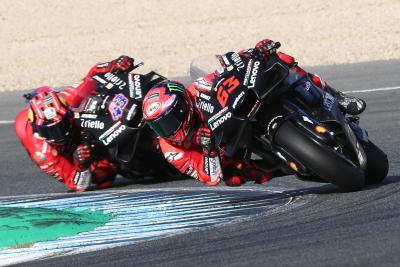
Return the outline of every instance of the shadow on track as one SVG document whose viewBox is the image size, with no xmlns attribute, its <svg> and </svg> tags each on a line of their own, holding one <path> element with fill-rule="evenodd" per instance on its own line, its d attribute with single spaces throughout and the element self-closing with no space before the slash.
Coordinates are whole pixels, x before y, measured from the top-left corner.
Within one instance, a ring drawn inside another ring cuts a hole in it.
<svg viewBox="0 0 400 267">
<path fill-rule="evenodd" d="M 323 185 L 311 187 L 297 189 L 284 191 L 283 193 L 287 194 L 293 197 L 300 197 L 312 194 L 320 195 L 335 194 L 351 194 L 351 193 L 340 190 L 339 188 L 332 184 L 323 184 Z M 372 190 L 374 190 L 381 187 L 393 184 L 399 184 L 400 182 L 400 176 L 387 176 L 383 182 L 378 184 L 365 186 L 360 192 Z"/>
</svg>

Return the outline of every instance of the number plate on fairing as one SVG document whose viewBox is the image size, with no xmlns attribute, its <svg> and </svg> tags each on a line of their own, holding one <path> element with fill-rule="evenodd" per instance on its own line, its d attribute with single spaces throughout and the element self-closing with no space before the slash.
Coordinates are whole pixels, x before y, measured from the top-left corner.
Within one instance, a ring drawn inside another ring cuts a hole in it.
<svg viewBox="0 0 400 267">
<path fill-rule="evenodd" d="M 234 112 L 240 105 L 243 100 L 248 89 L 247 86 L 243 85 L 241 82 L 246 74 L 246 66 L 248 62 L 243 57 L 236 53 L 228 53 L 220 57 L 226 69 L 224 73 L 214 79 L 210 94 L 199 93 L 196 105 L 198 109 L 202 114 L 209 127 L 213 131 L 225 131 L 229 128 L 234 128 L 231 122 Z"/>
</svg>

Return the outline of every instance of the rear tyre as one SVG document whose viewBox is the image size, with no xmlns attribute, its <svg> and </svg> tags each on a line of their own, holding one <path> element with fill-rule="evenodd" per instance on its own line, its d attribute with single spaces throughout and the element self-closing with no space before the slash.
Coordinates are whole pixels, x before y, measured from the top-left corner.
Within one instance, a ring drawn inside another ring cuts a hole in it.
<svg viewBox="0 0 400 267">
<path fill-rule="evenodd" d="M 383 181 L 387 175 L 389 169 L 389 165 L 387 155 L 379 148 L 373 143 L 370 140 L 366 146 L 365 146 L 364 150 L 366 154 L 367 158 L 367 167 L 365 171 L 366 184 L 375 184 L 379 183 Z"/>
<path fill-rule="evenodd" d="M 274 141 L 291 155 L 298 162 L 305 166 L 315 174 L 325 180 L 336 185 L 343 190 L 348 191 L 356 191 L 361 189 L 364 185 L 365 179 L 363 171 L 357 166 L 352 164 L 327 145 L 320 143 L 308 136 L 299 128 L 289 121 L 287 121 L 278 129 L 274 138 Z"/>
</svg>

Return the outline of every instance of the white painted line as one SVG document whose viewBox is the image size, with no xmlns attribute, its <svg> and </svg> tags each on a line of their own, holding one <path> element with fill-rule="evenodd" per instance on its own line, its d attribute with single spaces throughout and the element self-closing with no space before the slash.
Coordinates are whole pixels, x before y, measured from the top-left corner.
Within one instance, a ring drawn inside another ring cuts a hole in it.
<svg viewBox="0 0 400 267">
<path fill-rule="evenodd" d="M 2 120 L 4 121 L 0 121 L 0 124 L 13 124 L 14 122 L 14 120 Z"/>
<path fill-rule="evenodd" d="M 368 92 L 383 91 L 396 90 L 400 89 L 400 86 L 396 86 L 394 87 L 389 87 L 379 88 L 369 89 L 357 90 L 343 91 L 346 93 L 361 93 Z"/>
</svg>

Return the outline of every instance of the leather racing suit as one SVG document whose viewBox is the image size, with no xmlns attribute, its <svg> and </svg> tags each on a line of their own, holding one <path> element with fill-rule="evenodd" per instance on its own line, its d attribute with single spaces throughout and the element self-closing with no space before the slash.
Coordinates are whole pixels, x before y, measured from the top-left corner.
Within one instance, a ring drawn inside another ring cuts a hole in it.
<svg viewBox="0 0 400 267">
<path fill-rule="evenodd" d="M 15 132 L 31 158 L 39 167 L 44 172 L 67 186 L 75 191 L 85 191 L 91 183 L 96 184 L 98 189 L 106 188 L 111 186 L 119 168 L 118 164 L 105 159 L 97 160 L 90 163 L 89 168 L 83 171 L 73 159 L 73 154 L 77 147 L 83 143 L 80 129 L 73 129 L 69 137 L 65 143 L 61 144 L 55 144 L 47 141 L 34 132 L 32 127 L 28 120 L 28 114 L 29 108 L 25 108 L 17 116 L 14 124 Z M 86 97 L 96 91 L 96 83 L 92 78 L 94 75 L 111 71 L 121 70 L 114 61 L 97 64 L 93 66 L 85 77 L 79 84 L 73 85 L 59 92 L 58 95 L 64 98 L 67 106 L 71 108 L 77 108 Z"/>
<path fill-rule="evenodd" d="M 196 106 L 197 98 L 207 98 L 211 97 L 212 84 L 216 82 L 222 71 L 216 71 L 196 80 L 185 89 L 194 107 L 196 116 L 200 122 L 193 124 L 184 122 L 183 125 L 193 125 L 187 137 L 183 143 L 160 137 L 160 147 L 167 160 L 180 171 L 208 185 L 218 185 L 222 179 L 227 185 L 232 186 L 240 185 L 248 181 L 253 181 L 256 183 L 264 183 L 274 176 L 282 175 L 280 172 L 272 173 L 267 172 L 268 166 L 261 169 L 252 164 L 244 164 L 239 160 L 225 158 L 223 150 L 218 152 L 214 150 L 207 152 L 201 145 L 196 136 L 196 132 L 202 128 L 207 127 L 207 123 L 203 118 L 202 113 L 207 112 Z M 310 86 L 310 82 L 321 89 L 336 92 L 316 74 L 308 73 L 296 64 L 294 57 L 278 51 L 274 51 L 278 56 L 282 64 L 284 64 L 289 67 L 290 71 L 288 76 L 284 82 L 289 86 L 295 83 L 299 86 Z M 255 49 L 245 49 L 237 53 L 242 57 L 249 58 Z M 267 53 L 260 53 L 262 57 L 266 58 L 271 54 Z M 256 46 L 268 42 L 272 42 L 266 39 L 257 44 Z M 219 55 L 221 67 L 226 68 L 224 63 Z M 230 52 L 225 55 L 232 55 L 234 52 Z M 246 71 L 243 67 L 242 71 Z"/>
</svg>

